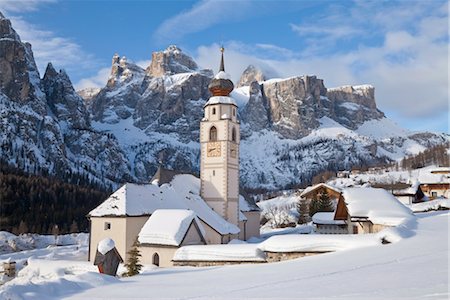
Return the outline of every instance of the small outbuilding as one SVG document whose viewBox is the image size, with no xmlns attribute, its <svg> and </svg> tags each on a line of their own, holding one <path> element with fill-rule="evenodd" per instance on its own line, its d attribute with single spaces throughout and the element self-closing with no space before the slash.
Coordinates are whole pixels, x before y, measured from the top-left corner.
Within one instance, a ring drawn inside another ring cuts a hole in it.
<svg viewBox="0 0 450 300">
<path fill-rule="evenodd" d="M 119 253 L 115 247 L 115 244 L 113 240 L 109 238 L 105 238 L 99 242 L 96 253 L 94 263 L 97 266 L 100 273 L 115 276 L 117 275 L 117 270 L 120 263 L 123 263 L 123 260 Z"/>
</svg>

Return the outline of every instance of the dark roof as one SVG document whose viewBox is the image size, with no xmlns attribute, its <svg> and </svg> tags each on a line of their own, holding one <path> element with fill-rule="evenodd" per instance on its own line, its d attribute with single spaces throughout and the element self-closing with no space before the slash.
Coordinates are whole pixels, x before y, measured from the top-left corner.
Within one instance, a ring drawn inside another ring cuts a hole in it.
<svg viewBox="0 0 450 300">
<path fill-rule="evenodd" d="M 160 166 L 159 165 L 158 169 L 150 181 L 152 183 L 156 180 L 158 180 L 158 185 L 160 186 L 163 184 L 170 183 L 174 177 L 176 175 L 183 174 L 187 174 L 187 172 L 184 172 L 166 169 Z"/>
<path fill-rule="evenodd" d="M 411 187 L 411 184 L 403 183 L 394 183 L 390 184 L 376 183 L 378 184 L 373 184 L 372 187 L 377 188 L 381 188 L 387 190 L 399 190 L 406 189 Z"/>
</svg>

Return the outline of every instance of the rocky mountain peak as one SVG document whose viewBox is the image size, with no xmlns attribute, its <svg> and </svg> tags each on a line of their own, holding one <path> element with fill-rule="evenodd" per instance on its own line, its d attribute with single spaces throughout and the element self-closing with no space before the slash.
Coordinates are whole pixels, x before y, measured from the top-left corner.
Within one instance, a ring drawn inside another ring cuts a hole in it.
<svg viewBox="0 0 450 300">
<path fill-rule="evenodd" d="M 152 53 L 152 58 L 150 66 L 148 67 L 146 71 L 149 76 L 156 77 L 160 77 L 166 75 L 171 75 L 181 73 L 193 72 L 198 70 L 198 66 L 192 58 L 184 53 L 183 53 L 181 49 L 174 45 L 170 45 L 166 50 Z"/>
<path fill-rule="evenodd" d="M 20 37 L 18 35 L 12 27 L 10 20 L 8 19 L 0 12 L 0 39 L 10 39 L 20 41 Z"/>
<path fill-rule="evenodd" d="M 249 86 L 253 81 L 260 82 L 265 81 L 267 78 L 261 69 L 258 68 L 252 65 L 249 65 L 244 71 L 240 78 L 239 83 L 238 81 L 237 87 L 245 86 Z"/>
<path fill-rule="evenodd" d="M 52 64 L 53 63 L 48 63 L 44 76 L 44 81 L 46 77 L 47 78 L 54 78 L 58 76 L 59 74 L 54 68 Z"/>
<path fill-rule="evenodd" d="M 343 102 L 351 102 L 356 104 L 365 106 L 371 109 L 376 109 L 375 94 L 375 88 L 371 85 L 361 85 L 353 86 L 349 85 L 333 88 L 327 89 L 327 97 L 331 100 Z"/>
<path fill-rule="evenodd" d="M 120 57 L 116 52 L 112 59 L 112 63 L 111 72 L 106 86 L 112 88 L 118 84 L 125 83 L 129 82 L 137 77 L 139 79 L 143 78 L 144 74 L 144 70 L 140 67 L 133 63 L 127 61 L 127 58 L 124 56 Z"/>
<path fill-rule="evenodd" d="M 29 105 L 37 112 L 41 113 L 45 111 L 45 98 L 40 89 L 40 77 L 34 59 L 30 44 L 21 42 L 20 38 L 12 27 L 10 21 L 4 17 L 0 19 L 0 89 L 9 99 L 17 103 Z"/>
</svg>

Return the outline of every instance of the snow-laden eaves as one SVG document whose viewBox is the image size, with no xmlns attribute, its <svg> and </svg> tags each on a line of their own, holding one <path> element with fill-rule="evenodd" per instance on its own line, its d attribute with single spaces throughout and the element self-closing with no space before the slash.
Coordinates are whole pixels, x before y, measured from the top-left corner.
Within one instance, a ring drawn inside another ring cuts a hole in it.
<svg viewBox="0 0 450 300">
<path fill-rule="evenodd" d="M 329 189 L 332 190 L 337 191 L 335 192 L 340 193 L 343 191 L 339 188 L 325 183 L 318 183 L 320 184 L 315 184 L 317 185 L 307 187 L 300 195 L 302 197 L 303 197 L 312 191 L 313 191 L 319 188 L 324 187 Z"/>
<path fill-rule="evenodd" d="M 407 208 L 390 193 L 384 189 L 372 188 L 348 188 L 343 190 L 343 197 L 349 214 L 351 218 L 367 219 L 374 224 L 377 224 L 391 226 L 397 226 L 413 218 L 414 217 L 410 209 Z"/>
<path fill-rule="evenodd" d="M 263 251 L 272 252 L 327 252 L 343 250 L 378 245 L 382 244 L 380 240 L 375 234 L 355 235 L 296 235 L 292 234 L 290 235 L 280 235 L 274 236 L 259 244 L 258 248 Z"/>
<path fill-rule="evenodd" d="M 178 249 L 175 254 L 173 260 L 176 261 L 219 261 L 258 262 L 265 262 L 265 253 L 258 249 L 257 244 L 228 244 L 226 245 L 201 245 L 185 246 Z"/>
<path fill-rule="evenodd" d="M 141 244 L 151 244 L 162 245 L 179 246 L 193 222 L 195 222 L 200 231 L 200 233 L 204 238 L 205 232 L 203 227 L 197 218 L 194 212 L 190 210 L 180 209 L 158 209 L 150 216 L 149 220 L 145 223 L 138 236 L 138 239 Z"/>
<path fill-rule="evenodd" d="M 330 225 L 344 225 L 345 223 L 345 221 L 341 220 L 334 220 L 334 212 L 316 212 L 312 217 L 312 219 L 313 223 L 317 224 Z"/>
</svg>

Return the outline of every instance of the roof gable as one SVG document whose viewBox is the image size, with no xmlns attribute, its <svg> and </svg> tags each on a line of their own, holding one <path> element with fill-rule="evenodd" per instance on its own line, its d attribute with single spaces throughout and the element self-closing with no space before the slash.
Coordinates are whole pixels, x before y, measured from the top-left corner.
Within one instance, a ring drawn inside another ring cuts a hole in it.
<svg viewBox="0 0 450 300">
<path fill-rule="evenodd" d="M 321 188 L 324 188 L 333 191 L 338 194 L 342 192 L 343 191 L 339 188 L 329 185 L 325 183 L 320 183 L 313 186 L 308 187 L 299 195 L 302 197 L 307 197 L 308 195 Z"/>
</svg>

